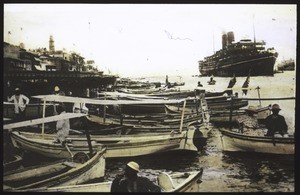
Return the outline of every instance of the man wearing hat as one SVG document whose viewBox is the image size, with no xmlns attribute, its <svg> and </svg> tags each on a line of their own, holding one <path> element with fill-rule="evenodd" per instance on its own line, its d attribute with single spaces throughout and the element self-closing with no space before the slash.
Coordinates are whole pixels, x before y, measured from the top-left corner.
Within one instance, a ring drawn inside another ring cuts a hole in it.
<svg viewBox="0 0 300 195">
<path fill-rule="evenodd" d="M 246 114 L 244 115 L 242 115 L 236 118 L 235 122 L 237 123 L 241 132 L 242 133 L 247 134 L 252 133 L 250 132 L 259 128 L 258 120 L 257 119 L 254 115 L 255 114 L 257 114 L 257 111 L 255 107 L 253 106 L 249 106 L 246 110 L 245 108 Z"/>
<path fill-rule="evenodd" d="M 60 88 L 57 86 L 54 87 L 54 92 L 53 93 L 54 95 L 58 95 L 65 96 L 65 94 L 62 90 L 61 92 Z M 53 115 L 58 115 L 56 108 L 56 106 L 54 102 L 53 103 Z M 60 102 L 59 105 L 64 106 L 65 106 L 63 102 Z"/>
<path fill-rule="evenodd" d="M 54 94 L 56 95 L 60 95 L 65 96 L 65 93 L 63 91 L 62 92 L 58 86 L 55 86 L 54 89 Z"/>
<path fill-rule="evenodd" d="M 276 134 L 280 134 L 281 136 L 285 136 L 283 135 L 287 134 L 287 125 L 285 119 L 282 115 L 279 115 L 279 111 L 281 110 L 278 104 L 273 104 L 272 107 L 272 114 L 267 117 L 266 120 L 266 127 L 268 130 L 266 136 L 273 136 Z"/>
<path fill-rule="evenodd" d="M 25 120 L 25 113 L 26 105 L 30 104 L 29 103 L 29 98 L 24 95 L 20 93 L 20 89 L 19 88 L 15 88 L 15 94 L 13 95 L 9 98 L 8 99 L 9 102 L 13 101 L 15 107 L 14 111 L 15 117 L 15 121 L 21 121 Z"/>
<path fill-rule="evenodd" d="M 161 192 L 161 191 L 160 187 L 156 185 L 147 178 L 139 176 L 138 175 L 139 170 L 139 166 L 136 162 L 132 161 L 126 165 L 125 172 L 117 175 L 116 177 L 113 181 L 111 187 L 111 192 Z"/>
</svg>

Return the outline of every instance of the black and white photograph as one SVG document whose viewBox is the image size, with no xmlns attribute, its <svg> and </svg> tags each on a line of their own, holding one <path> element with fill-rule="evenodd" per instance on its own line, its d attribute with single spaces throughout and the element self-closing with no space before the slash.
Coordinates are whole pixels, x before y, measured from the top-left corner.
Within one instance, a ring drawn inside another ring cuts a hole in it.
<svg viewBox="0 0 300 195">
<path fill-rule="evenodd" d="M 297 3 L 254 4 L 188 3 L 3 3 L 3 90 L 3 180 L 3 192 L 93 192 L 102 193 L 117 192 L 194 193 L 228 192 L 295 192 L 296 83 L 297 35 Z"/>
</svg>

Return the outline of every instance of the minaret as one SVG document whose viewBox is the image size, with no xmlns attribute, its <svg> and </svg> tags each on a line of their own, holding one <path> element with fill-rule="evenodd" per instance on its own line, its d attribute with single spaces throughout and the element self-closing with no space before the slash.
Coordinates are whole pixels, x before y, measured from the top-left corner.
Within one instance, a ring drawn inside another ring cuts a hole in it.
<svg viewBox="0 0 300 195">
<path fill-rule="evenodd" d="M 54 36 L 50 35 L 49 46 L 49 50 L 50 52 L 54 52 L 55 50 L 54 42 L 53 37 Z"/>
<path fill-rule="evenodd" d="M 25 45 L 22 41 L 19 46 L 21 49 L 25 49 Z"/>
</svg>

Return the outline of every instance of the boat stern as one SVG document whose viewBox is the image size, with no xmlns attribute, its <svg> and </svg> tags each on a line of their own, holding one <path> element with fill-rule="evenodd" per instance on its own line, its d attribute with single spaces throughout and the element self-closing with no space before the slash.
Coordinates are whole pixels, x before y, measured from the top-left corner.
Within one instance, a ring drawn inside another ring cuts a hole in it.
<svg viewBox="0 0 300 195">
<path fill-rule="evenodd" d="M 205 142 L 205 139 L 203 138 L 203 134 L 201 133 L 199 129 L 188 129 L 190 130 L 186 131 L 184 136 L 180 143 L 180 149 L 185 150 L 194 151 L 196 152 L 200 150 L 203 146 Z"/>
</svg>

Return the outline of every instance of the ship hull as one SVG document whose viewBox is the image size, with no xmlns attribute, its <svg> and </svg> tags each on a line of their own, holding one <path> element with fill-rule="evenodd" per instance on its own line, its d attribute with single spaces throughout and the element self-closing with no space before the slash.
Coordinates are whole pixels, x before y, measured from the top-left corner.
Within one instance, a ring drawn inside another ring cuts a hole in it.
<svg viewBox="0 0 300 195">
<path fill-rule="evenodd" d="M 219 76 L 231 76 L 234 74 L 237 76 L 248 76 L 250 70 L 250 75 L 253 76 L 273 76 L 274 72 L 274 65 L 276 60 L 276 56 L 263 56 L 265 57 L 260 57 L 253 59 L 248 59 L 242 60 L 235 62 L 221 64 L 217 62 L 215 64 L 208 67 L 203 68 L 202 65 L 204 64 L 199 64 L 199 70 L 201 74 L 201 75 L 206 76 L 212 75 Z"/>
</svg>

